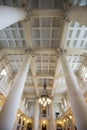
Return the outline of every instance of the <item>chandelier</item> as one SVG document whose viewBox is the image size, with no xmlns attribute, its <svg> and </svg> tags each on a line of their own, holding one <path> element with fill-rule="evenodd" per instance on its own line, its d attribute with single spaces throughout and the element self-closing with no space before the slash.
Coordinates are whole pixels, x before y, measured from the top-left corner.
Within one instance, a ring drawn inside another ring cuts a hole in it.
<svg viewBox="0 0 87 130">
<path fill-rule="evenodd" d="M 51 97 L 49 97 L 47 91 L 46 86 L 46 82 L 44 82 L 44 84 L 42 94 L 40 98 L 38 100 L 39 104 L 45 107 L 51 103 Z"/>
</svg>

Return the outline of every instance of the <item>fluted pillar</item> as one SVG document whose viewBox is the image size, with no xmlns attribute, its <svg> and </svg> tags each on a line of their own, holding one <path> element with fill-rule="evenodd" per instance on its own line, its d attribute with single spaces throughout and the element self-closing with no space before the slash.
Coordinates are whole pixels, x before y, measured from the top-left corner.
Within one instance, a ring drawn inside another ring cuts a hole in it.
<svg viewBox="0 0 87 130">
<path fill-rule="evenodd" d="M 16 76 L 13 83 L 10 91 L 7 97 L 4 105 L 1 112 L 0 113 L 0 130 L 12 130 L 13 125 L 15 120 L 17 111 L 18 109 L 22 94 L 24 87 L 24 86 L 26 79 L 29 68 L 30 63 L 31 59 L 31 58 L 32 57 L 27 55 L 23 63 Z"/>
<path fill-rule="evenodd" d="M 34 130 L 39 130 L 39 120 L 40 108 L 38 101 L 37 99 L 36 102 L 34 110 Z"/>
<path fill-rule="evenodd" d="M 60 58 L 61 56 L 61 61 L 64 74 L 67 87 L 67 89 L 69 97 L 71 104 L 72 110 L 74 114 L 75 119 L 78 130 L 87 130 L 87 105 L 84 98 L 82 93 L 81 92 L 80 88 L 74 75 L 69 65 L 68 64 L 66 57 L 66 56 L 61 55 Z"/>
<path fill-rule="evenodd" d="M 27 14 L 25 10 L 22 8 L 14 7 L 4 6 L 0 5 L 0 30 L 4 29 L 4 28 L 9 26 L 19 21 L 26 19 L 26 14 Z"/>
<path fill-rule="evenodd" d="M 53 101 L 52 101 L 49 107 L 50 116 L 49 114 L 50 118 L 50 130 L 56 130 L 55 118 L 54 111 Z"/>
<path fill-rule="evenodd" d="M 66 14 L 69 19 L 70 20 L 74 22 L 77 22 L 81 24 L 82 25 L 83 25 L 87 26 L 87 5 L 85 6 L 74 6 L 69 8 L 71 9 L 67 10 Z"/>
</svg>

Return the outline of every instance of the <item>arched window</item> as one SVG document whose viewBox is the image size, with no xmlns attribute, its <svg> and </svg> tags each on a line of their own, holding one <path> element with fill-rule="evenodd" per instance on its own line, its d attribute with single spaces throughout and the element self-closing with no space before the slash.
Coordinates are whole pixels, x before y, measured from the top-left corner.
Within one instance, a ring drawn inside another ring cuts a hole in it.
<svg viewBox="0 0 87 130">
<path fill-rule="evenodd" d="M 18 124 L 21 124 L 21 119 L 20 117 Z"/>
<path fill-rule="evenodd" d="M 21 130 L 24 130 L 25 121 L 23 119 L 22 128 Z"/>
<path fill-rule="evenodd" d="M 62 125 L 61 124 L 57 124 L 56 126 L 56 130 L 62 130 Z"/>
<path fill-rule="evenodd" d="M 27 130 L 32 130 L 32 123 L 28 123 L 27 126 Z"/>
<path fill-rule="evenodd" d="M 18 122 L 17 129 L 18 130 L 20 129 L 21 123 L 21 117 Z"/>
<path fill-rule="evenodd" d="M 24 119 L 22 125 L 26 124 L 25 123 Z"/>
</svg>

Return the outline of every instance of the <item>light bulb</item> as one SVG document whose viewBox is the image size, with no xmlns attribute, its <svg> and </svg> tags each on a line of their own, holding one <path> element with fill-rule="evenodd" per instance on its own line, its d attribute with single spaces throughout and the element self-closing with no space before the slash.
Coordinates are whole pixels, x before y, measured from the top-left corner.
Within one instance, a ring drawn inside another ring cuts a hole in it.
<svg viewBox="0 0 87 130">
<path fill-rule="evenodd" d="M 25 120 L 25 119 L 26 118 L 22 119 Z"/>
<path fill-rule="evenodd" d="M 39 102 L 42 104 L 43 104 L 43 101 Z"/>
<path fill-rule="evenodd" d="M 47 102 L 49 102 L 49 99 L 47 97 Z"/>
<path fill-rule="evenodd" d="M 43 103 L 45 100 L 45 98 L 43 98 Z"/>
<path fill-rule="evenodd" d="M 37 101 L 40 103 L 41 102 L 41 98 Z"/>
<path fill-rule="evenodd" d="M 27 120 L 27 123 L 29 123 L 29 120 Z"/>
<path fill-rule="evenodd" d="M 44 108 L 46 105 L 47 104 L 43 104 Z"/>
<path fill-rule="evenodd" d="M 20 117 L 20 114 L 16 115 L 19 117 Z"/>
<path fill-rule="evenodd" d="M 51 102 L 50 98 L 49 100 L 48 98 L 48 104 L 52 103 Z"/>
<path fill-rule="evenodd" d="M 70 114 L 69 118 L 72 119 L 72 116 Z"/>
<path fill-rule="evenodd" d="M 59 121 L 60 124 L 63 124 L 61 123 L 63 122 Z"/>
<path fill-rule="evenodd" d="M 64 121 L 65 122 L 66 122 L 65 118 Z"/>
</svg>

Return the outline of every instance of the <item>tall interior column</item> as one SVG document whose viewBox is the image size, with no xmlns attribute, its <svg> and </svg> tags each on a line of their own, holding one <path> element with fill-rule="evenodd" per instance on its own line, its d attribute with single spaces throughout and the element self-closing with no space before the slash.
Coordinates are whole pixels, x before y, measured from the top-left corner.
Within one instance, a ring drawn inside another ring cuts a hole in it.
<svg viewBox="0 0 87 130">
<path fill-rule="evenodd" d="M 74 22 L 77 22 L 83 25 L 87 26 L 87 5 L 85 6 L 74 6 L 69 8 L 71 9 L 67 10 L 66 14 L 69 19 L 70 20 Z"/>
<path fill-rule="evenodd" d="M 5 6 L 0 5 L 0 30 L 4 29 L 4 28 L 9 26 L 19 21 L 26 19 L 26 15 L 27 15 L 26 11 L 22 8 L 13 7 Z"/>
<path fill-rule="evenodd" d="M 56 130 L 56 128 L 55 117 L 54 112 L 53 101 L 52 101 L 49 107 L 50 111 L 49 109 L 50 114 L 49 112 L 50 116 L 49 114 L 50 118 L 50 130 Z"/>
<path fill-rule="evenodd" d="M 67 56 L 61 55 L 60 58 L 61 56 L 61 61 L 64 74 L 67 87 L 67 89 L 69 97 L 71 104 L 72 109 L 75 119 L 77 127 L 78 130 L 87 130 L 87 105 L 84 98 L 82 93 L 81 92 L 80 88 L 76 79 L 73 72 L 72 71 L 69 65 L 68 64 L 66 57 Z"/>
<path fill-rule="evenodd" d="M 34 113 L 34 130 L 39 130 L 39 120 L 40 108 L 38 101 L 37 99 L 36 102 L 35 106 L 34 110 L 35 108 Z"/>
<path fill-rule="evenodd" d="M 10 91 L 7 97 L 2 109 L 0 113 L 0 130 L 12 130 L 13 125 L 15 120 L 17 111 L 18 109 L 22 94 L 24 87 L 24 86 L 26 79 L 29 68 L 30 63 L 31 59 L 31 56 L 27 55 L 23 63 L 16 76 L 13 83 Z"/>
</svg>

